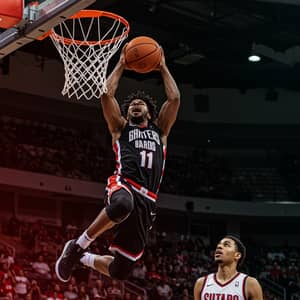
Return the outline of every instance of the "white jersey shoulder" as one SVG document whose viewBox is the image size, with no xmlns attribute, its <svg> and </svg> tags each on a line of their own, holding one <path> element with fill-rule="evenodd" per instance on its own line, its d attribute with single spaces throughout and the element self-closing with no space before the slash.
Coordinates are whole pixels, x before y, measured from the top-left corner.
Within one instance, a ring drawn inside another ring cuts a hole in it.
<svg viewBox="0 0 300 300">
<path fill-rule="evenodd" d="M 218 282 L 215 272 L 206 276 L 203 285 L 202 289 L 200 293 L 200 300 L 246 300 L 245 285 L 246 279 L 248 275 L 241 273 L 237 273 L 231 280 L 224 284 Z"/>
</svg>

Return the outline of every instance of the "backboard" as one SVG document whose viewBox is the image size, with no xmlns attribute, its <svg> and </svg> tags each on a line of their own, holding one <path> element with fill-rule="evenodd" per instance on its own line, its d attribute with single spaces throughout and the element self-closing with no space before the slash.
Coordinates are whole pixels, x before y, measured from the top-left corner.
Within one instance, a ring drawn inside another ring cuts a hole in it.
<svg viewBox="0 0 300 300">
<path fill-rule="evenodd" d="M 0 59 L 21 47 L 35 40 L 66 19 L 82 9 L 87 7 L 97 0 L 39 0 L 27 5 L 24 9 L 23 20 L 15 26 L 4 31 L 0 35 Z"/>
</svg>

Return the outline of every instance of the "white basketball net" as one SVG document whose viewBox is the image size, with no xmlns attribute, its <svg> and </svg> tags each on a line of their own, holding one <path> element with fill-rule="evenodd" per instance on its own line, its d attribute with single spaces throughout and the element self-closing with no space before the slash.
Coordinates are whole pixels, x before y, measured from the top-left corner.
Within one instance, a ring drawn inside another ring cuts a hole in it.
<svg viewBox="0 0 300 300">
<path fill-rule="evenodd" d="M 111 57 L 113 56 L 127 36 L 128 31 L 126 26 L 118 19 L 100 17 L 89 17 L 69 19 L 51 30 L 50 36 L 62 59 L 64 64 L 65 74 L 65 83 L 61 94 L 66 95 L 70 98 L 74 95 L 77 99 L 84 98 L 89 101 L 94 98 L 98 98 L 107 91 L 106 84 L 106 78 L 108 63 Z M 76 37 L 81 37 L 79 42 Z M 66 43 L 67 38 L 71 43 Z M 104 26 L 102 24 L 106 18 Z M 110 23 L 108 24 L 108 18 Z"/>
</svg>

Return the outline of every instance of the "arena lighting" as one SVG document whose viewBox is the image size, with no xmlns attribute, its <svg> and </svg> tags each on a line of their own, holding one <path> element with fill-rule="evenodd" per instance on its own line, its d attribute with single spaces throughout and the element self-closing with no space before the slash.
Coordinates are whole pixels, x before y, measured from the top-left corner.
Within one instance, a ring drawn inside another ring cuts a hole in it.
<svg viewBox="0 0 300 300">
<path fill-rule="evenodd" d="M 253 62 L 259 62 L 261 59 L 261 57 L 257 54 L 255 50 L 257 49 L 255 49 L 256 47 L 256 43 L 252 43 L 251 52 L 248 58 L 248 61 Z"/>
<path fill-rule="evenodd" d="M 251 54 L 248 58 L 249 61 L 252 62 L 259 62 L 261 59 L 261 57 L 257 55 L 253 54 Z"/>
</svg>

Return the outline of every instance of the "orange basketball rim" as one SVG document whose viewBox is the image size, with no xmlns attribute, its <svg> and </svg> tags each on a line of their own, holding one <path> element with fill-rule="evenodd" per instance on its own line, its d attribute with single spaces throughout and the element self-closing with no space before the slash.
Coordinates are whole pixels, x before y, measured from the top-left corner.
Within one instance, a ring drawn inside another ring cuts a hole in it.
<svg viewBox="0 0 300 300">
<path fill-rule="evenodd" d="M 70 17 L 68 18 L 71 19 L 97 18 L 106 17 L 112 19 L 117 20 L 122 23 L 125 27 L 127 29 L 121 34 L 128 35 L 130 28 L 128 21 L 126 20 L 122 17 L 116 14 L 110 12 L 97 10 L 82 10 Z M 114 43 L 119 39 L 122 37 L 120 35 L 110 39 L 99 40 L 95 41 L 83 41 L 70 38 L 63 37 L 58 34 L 52 29 L 52 33 L 54 38 L 57 37 L 60 41 L 63 40 L 64 44 L 71 44 L 90 45 L 99 44 L 104 45 L 110 43 Z"/>
</svg>

